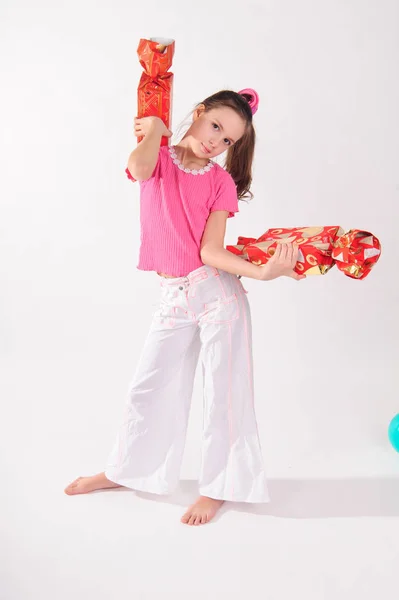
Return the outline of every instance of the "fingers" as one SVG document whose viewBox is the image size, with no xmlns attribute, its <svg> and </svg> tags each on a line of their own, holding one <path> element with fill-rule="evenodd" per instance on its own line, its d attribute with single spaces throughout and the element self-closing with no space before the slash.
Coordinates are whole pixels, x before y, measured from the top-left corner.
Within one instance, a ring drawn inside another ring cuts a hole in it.
<svg viewBox="0 0 399 600">
<path fill-rule="evenodd" d="M 298 243 L 295 242 L 287 244 L 288 248 L 287 255 L 287 260 L 289 260 L 291 265 L 295 266 L 296 263 L 298 258 L 299 250 Z"/>
<path fill-rule="evenodd" d="M 274 262 L 278 262 L 280 258 L 281 254 L 281 246 L 282 245 L 278 244 L 270 260 L 270 261 Z"/>
<path fill-rule="evenodd" d="M 288 242 L 290 243 L 283 243 L 283 244 L 285 248 L 285 253 L 283 254 L 282 252 L 282 258 L 284 257 L 287 264 L 288 264 L 293 268 L 294 268 L 298 259 L 299 253 L 299 247 L 297 243 L 296 242 L 292 243 Z"/>
<path fill-rule="evenodd" d="M 134 133 L 137 137 L 146 135 L 150 129 L 154 122 L 158 128 L 160 119 L 153 117 L 144 117 L 140 118 L 135 116 L 134 121 Z M 162 127 L 160 130 L 163 136 L 169 138 L 173 136 L 173 132 L 164 125 L 163 121 L 161 121 Z"/>
<path fill-rule="evenodd" d="M 291 261 L 290 262 L 290 265 L 292 265 L 294 258 L 295 248 L 294 244 L 289 244 L 289 245 L 287 253 L 287 260 Z"/>
<path fill-rule="evenodd" d="M 281 274 L 286 275 L 298 281 L 305 278 L 305 275 L 300 275 L 294 271 L 299 255 L 299 247 L 296 242 L 292 243 L 283 241 L 277 244 L 275 251 L 269 262 L 274 263 L 281 272 Z"/>
<path fill-rule="evenodd" d="M 292 268 L 294 268 L 297 262 L 299 254 L 299 245 L 294 242 L 292 246 L 291 258 L 291 262 Z"/>
<path fill-rule="evenodd" d="M 134 119 L 134 123 L 135 127 L 141 127 L 143 124 L 143 119 L 141 118 L 135 117 Z"/>
<path fill-rule="evenodd" d="M 281 248 L 281 256 L 280 254 L 281 261 L 285 263 L 287 260 L 289 249 L 289 244 L 286 243 L 286 242 L 282 242 L 284 243 L 280 244 Z"/>
<path fill-rule="evenodd" d="M 287 253 L 287 262 L 289 262 L 290 267 L 292 271 L 289 276 L 294 279 L 298 281 L 305 278 L 305 276 L 299 274 L 294 271 L 296 264 L 298 260 L 299 252 L 299 245 L 295 242 L 293 243 L 287 244 L 289 247 Z"/>
<path fill-rule="evenodd" d="M 298 281 L 304 279 L 306 279 L 306 276 L 304 275 L 299 275 L 294 271 L 288 276 Z"/>
<path fill-rule="evenodd" d="M 142 126 L 142 121 L 136 117 L 134 119 L 134 135 L 137 137 L 143 136 L 144 134 Z"/>
<path fill-rule="evenodd" d="M 297 259 L 298 254 L 297 249 L 297 245 L 292 243 L 282 241 L 284 242 L 278 243 L 273 257 L 277 261 L 286 263 L 290 265 L 295 264 Z"/>
</svg>

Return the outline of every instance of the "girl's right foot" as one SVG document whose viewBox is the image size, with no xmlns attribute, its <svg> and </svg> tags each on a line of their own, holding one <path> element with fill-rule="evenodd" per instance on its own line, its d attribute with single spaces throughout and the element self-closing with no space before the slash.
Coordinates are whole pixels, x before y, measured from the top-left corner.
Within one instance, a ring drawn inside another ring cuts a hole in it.
<svg viewBox="0 0 399 600">
<path fill-rule="evenodd" d="M 118 484 L 111 481 L 107 479 L 104 472 L 88 477 L 80 477 L 75 480 L 65 488 L 64 492 L 68 495 L 73 495 L 86 493 L 101 489 L 107 489 L 112 488 L 123 487 Z"/>
</svg>

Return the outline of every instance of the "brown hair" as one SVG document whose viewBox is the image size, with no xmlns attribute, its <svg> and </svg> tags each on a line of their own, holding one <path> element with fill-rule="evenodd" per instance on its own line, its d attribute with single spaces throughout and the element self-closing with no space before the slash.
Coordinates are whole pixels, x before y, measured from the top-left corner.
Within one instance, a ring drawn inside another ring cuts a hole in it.
<svg viewBox="0 0 399 600">
<path fill-rule="evenodd" d="M 232 108 L 245 121 L 246 125 L 244 134 L 235 144 L 228 148 L 225 167 L 232 177 L 236 184 L 238 199 L 253 198 L 250 188 L 252 181 L 252 164 L 253 160 L 256 136 L 252 121 L 252 111 L 249 105 L 250 96 L 246 94 L 240 94 L 230 90 L 222 90 L 206 98 L 202 103 L 205 107 L 205 113 L 212 109 L 224 106 Z"/>
</svg>

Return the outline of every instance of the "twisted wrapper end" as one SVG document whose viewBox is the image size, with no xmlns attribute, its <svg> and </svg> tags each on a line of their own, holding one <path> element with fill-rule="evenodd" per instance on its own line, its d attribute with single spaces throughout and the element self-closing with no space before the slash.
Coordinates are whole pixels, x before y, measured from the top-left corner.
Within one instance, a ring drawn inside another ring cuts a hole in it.
<svg viewBox="0 0 399 600">
<path fill-rule="evenodd" d="M 349 277 L 356 279 L 364 279 L 369 273 L 380 257 L 381 253 L 381 245 L 379 240 L 372 233 L 355 229 L 349 231 L 335 240 L 332 252 L 332 257 L 338 269 Z"/>
</svg>

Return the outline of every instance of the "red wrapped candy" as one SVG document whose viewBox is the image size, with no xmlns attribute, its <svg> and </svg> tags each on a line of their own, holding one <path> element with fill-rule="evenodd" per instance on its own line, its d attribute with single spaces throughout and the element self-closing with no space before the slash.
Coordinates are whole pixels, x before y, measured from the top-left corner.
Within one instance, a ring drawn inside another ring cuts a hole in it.
<svg viewBox="0 0 399 600">
<path fill-rule="evenodd" d="M 137 104 L 137 116 L 141 118 L 149 116 L 156 116 L 162 119 L 167 128 L 171 130 L 173 74 L 169 70 L 172 64 L 174 54 L 175 44 L 174 40 L 161 38 L 140 39 L 137 51 L 140 63 L 144 70 L 141 76 L 138 87 Z M 168 145 L 171 140 L 163 135 L 161 145 Z M 127 168 L 125 171 L 129 179 L 135 181 Z M 137 139 L 138 143 L 144 138 L 138 137 Z"/>
<path fill-rule="evenodd" d="M 239 237 L 236 246 L 227 246 L 227 250 L 257 265 L 266 264 L 273 255 L 278 244 L 284 242 L 296 242 L 299 246 L 299 257 L 293 271 L 303 275 L 318 275 L 327 273 L 335 264 L 347 276 L 356 279 L 364 279 L 370 271 L 381 255 L 381 246 L 379 241 L 372 233 L 358 230 L 350 230 L 345 234 L 343 229 L 338 226 L 322 227 L 289 228 L 281 229 L 269 229 L 259 239 Z"/>
</svg>

